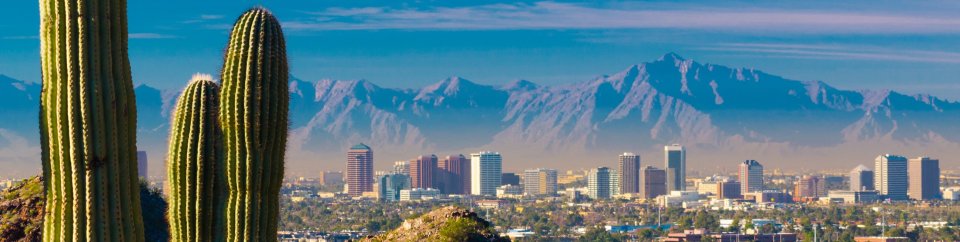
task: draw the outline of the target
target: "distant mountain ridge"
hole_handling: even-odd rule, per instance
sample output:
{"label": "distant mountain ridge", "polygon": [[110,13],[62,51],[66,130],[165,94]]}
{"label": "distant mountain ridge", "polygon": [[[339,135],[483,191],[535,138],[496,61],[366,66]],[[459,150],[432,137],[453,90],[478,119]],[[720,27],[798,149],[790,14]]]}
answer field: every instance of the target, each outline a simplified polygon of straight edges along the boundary
{"label": "distant mountain ridge", "polygon": [[[451,77],[419,89],[384,88],[365,80],[346,81],[324,80],[316,81],[290,80],[291,134],[288,154],[295,168],[315,166],[313,159],[332,164],[326,167],[338,168],[345,149],[354,143],[365,142],[378,150],[378,165],[422,153],[474,151],[480,149],[495,149],[531,162],[530,167],[577,154],[584,154],[572,160],[583,160],[612,151],[635,150],[654,150],[663,144],[678,143],[733,157],[745,153],[764,157],[789,156],[799,152],[828,152],[830,147],[858,144],[884,149],[902,144],[912,147],[901,152],[933,152],[960,147],[960,130],[955,124],[960,116],[960,104],[927,95],[907,95],[888,90],[840,90],[820,81],[795,81],[751,69],[704,64],[669,53],[654,61],[631,66],[616,74],[564,85],[542,86],[522,79],[502,86],[478,84],[460,77]],[[151,151],[159,159],[165,147],[168,119],[177,91],[163,91],[141,84],[137,89],[140,146]],[[29,116],[33,119],[8,119],[0,124],[0,130],[12,131],[35,142],[39,85],[0,76],[0,100],[13,104],[4,117]]]}

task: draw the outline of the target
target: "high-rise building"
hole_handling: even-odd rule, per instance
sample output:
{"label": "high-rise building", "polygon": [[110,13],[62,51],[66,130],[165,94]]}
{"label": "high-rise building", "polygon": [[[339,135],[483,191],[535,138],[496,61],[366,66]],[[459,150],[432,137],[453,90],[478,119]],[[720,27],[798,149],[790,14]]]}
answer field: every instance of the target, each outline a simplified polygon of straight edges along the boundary
{"label": "high-rise building", "polygon": [[395,161],[394,164],[394,173],[408,175],[409,177],[410,173],[410,165],[409,161]]}
{"label": "high-rise building", "polygon": [[518,186],[519,188],[520,182],[520,176],[515,173],[502,173],[501,178],[501,185],[511,185]]}
{"label": "high-rise building", "polygon": [[685,148],[678,144],[674,144],[664,147],[665,161],[665,168],[667,175],[667,191],[684,191],[686,188],[686,155]]}
{"label": "high-rise building", "polygon": [[940,173],[939,160],[926,157],[917,157],[909,160],[908,165],[909,189],[908,194],[911,199],[918,200],[925,200],[938,199],[942,198],[940,192]]}
{"label": "high-rise building", "polygon": [[824,180],[817,176],[804,176],[795,182],[794,191],[793,197],[795,201],[809,201],[821,197],[827,197],[827,192]]}
{"label": "high-rise building", "polygon": [[609,174],[609,189],[610,197],[616,196],[620,194],[620,177],[618,171],[614,169],[610,169],[608,170]]}
{"label": "high-rise building", "polygon": [[344,176],[343,172],[339,171],[323,171],[325,172],[321,172],[319,182],[322,185],[342,185],[344,180]]}
{"label": "high-rise building", "polygon": [[145,151],[137,151],[138,171],[138,175],[141,179],[145,179],[148,178],[148,161],[147,152]]}
{"label": "high-rise building", "polygon": [[650,199],[658,196],[667,194],[666,187],[666,171],[652,166],[647,166],[641,169],[640,176],[640,181],[639,192],[641,197]]}
{"label": "high-rise building", "polygon": [[451,194],[469,194],[470,186],[470,164],[468,159],[461,154],[456,155],[450,155],[438,163],[438,167],[443,181],[443,184],[439,187],[442,193]]}
{"label": "high-rise building", "polygon": [[641,159],[639,155],[632,153],[624,153],[619,156],[619,165],[618,169],[619,179],[619,194],[638,193],[640,190],[640,179]]}
{"label": "high-rise building", "polygon": [[478,195],[496,195],[496,188],[501,186],[502,172],[502,158],[500,153],[495,152],[483,151],[483,152],[471,154],[471,194]]}
{"label": "high-rise building", "polygon": [[364,192],[373,192],[373,150],[368,146],[362,143],[360,143],[351,147],[347,154],[347,172],[346,176],[347,184],[347,194],[352,197],[358,197],[362,196]]}
{"label": "high-rise building", "polygon": [[729,180],[717,181],[717,197],[721,199],[739,199],[743,197],[741,191],[742,187],[740,182],[736,181]]}
{"label": "high-rise building", "polygon": [[763,176],[763,167],[760,163],[755,160],[746,160],[739,165],[739,178],[741,185],[741,193],[744,194],[749,193],[758,192],[762,191],[764,187]]}
{"label": "high-rise building", "polygon": [[434,174],[437,169],[437,157],[434,155],[422,155],[413,160],[410,161],[410,170],[411,188],[434,188],[435,176]]}
{"label": "high-rise building", "polygon": [[908,171],[907,158],[897,155],[886,154],[878,156],[875,160],[875,180],[874,178],[875,186],[881,196],[893,200],[907,200],[908,182]]}
{"label": "high-rise building", "polygon": [[609,168],[605,167],[600,167],[591,170],[588,174],[588,197],[595,199],[603,199],[610,198],[611,195],[610,190],[610,173]]}
{"label": "high-rise building", "polygon": [[863,165],[859,165],[850,172],[850,186],[849,190],[854,191],[868,191],[875,190],[874,177],[874,171],[870,169]]}
{"label": "high-rise building", "polygon": [[524,194],[529,195],[555,195],[557,191],[557,171],[552,169],[537,168],[539,169],[524,170],[523,185]]}
{"label": "high-rise building", "polygon": [[409,176],[403,174],[395,173],[393,174],[388,174],[380,177],[378,184],[379,184],[379,195],[380,199],[387,201],[400,201],[400,191],[403,190],[410,189],[410,180]]}

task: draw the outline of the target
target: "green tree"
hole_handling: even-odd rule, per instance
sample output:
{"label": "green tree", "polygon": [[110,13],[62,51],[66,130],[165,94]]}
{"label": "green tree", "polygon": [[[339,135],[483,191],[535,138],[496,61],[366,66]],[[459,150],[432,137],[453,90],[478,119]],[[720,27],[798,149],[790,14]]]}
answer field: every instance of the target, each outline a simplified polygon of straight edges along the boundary
{"label": "green tree", "polygon": [[585,242],[618,242],[622,240],[614,237],[601,226],[596,226],[589,229],[585,234],[580,237],[578,241]]}

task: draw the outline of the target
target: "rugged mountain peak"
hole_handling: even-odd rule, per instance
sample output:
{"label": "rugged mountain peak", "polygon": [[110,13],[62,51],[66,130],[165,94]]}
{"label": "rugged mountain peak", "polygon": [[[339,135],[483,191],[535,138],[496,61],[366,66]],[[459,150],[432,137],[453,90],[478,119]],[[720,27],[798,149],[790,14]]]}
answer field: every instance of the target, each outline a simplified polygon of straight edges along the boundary
{"label": "rugged mountain peak", "polygon": [[504,85],[501,89],[511,91],[529,91],[534,90],[540,88],[540,86],[535,83],[532,82],[527,80],[519,79],[507,84],[508,85]]}
{"label": "rugged mountain peak", "polygon": [[678,54],[674,52],[668,52],[657,59],[657,62],[673,62],[678,61],[682,62],[687,60]]}

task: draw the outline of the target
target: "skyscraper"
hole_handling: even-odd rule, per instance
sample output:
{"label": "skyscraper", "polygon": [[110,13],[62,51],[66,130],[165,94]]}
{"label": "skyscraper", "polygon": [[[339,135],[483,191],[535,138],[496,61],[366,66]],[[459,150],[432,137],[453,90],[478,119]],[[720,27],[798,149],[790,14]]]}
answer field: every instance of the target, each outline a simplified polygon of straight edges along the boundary
{"label": "skyscraper", "polygon": [[619,165],[618,169],[620,194],[637,193],[640,191],[640,177],[641,159],[639,155],[632,153],[624,153],[619,156]]}
{"label": "skyscraper", "polygon": [[875,187],[881,196],[894,200],[907,200],[908,180],[907,159],[902,156],[886,154],[878,156],[875,160]]}
{"label": "skyscraper", "polygon": [[552,169],[537,168],[537,169],[525,170],[523,179],[524,185],[524,194],[531,195],[555,195],[557,191],[557,171]]}
{"label": "skyscraper", "polygon": [[362,143],[360,143],[351,147],[347,154],[347,192],[349,196],[356,197],[362,196],[364,192],[373,192],[373,150],[368,146]]}
{"label": "skyscraper", "polygon": [[593,199],[603,199],[610,198],[610,173],[609,168],[605,167],[599,167],[591,170],[588,174],[588,196]]}
{"label": "skyscraper", "polygon": [[746,193],[757,192],[762,191],[764,186],[763,179],[763,167],[760,163],[755,160],[746,160],[739,165],[739,178],[741,185],[741,193],[745,194]]}
{"label": "skyscraper", "polygon": [[646,198],[654,198],[661,195],[665,195],[667,193],[666,188],[666,171],[652,166],[646,166],[640,171],[641,176],[640,181],[640,188],[639,192],[641,197]]}
{"label": "skyscraper", "polygon": [[403,174],[395,173],[393,174],[388,174],[380,177],[379,182],[379,196],[381,200],[390,201],[400,201],[400,190],[410,189],[410,180],[409,176]]}
{"label": "skyscraper", "polygon": [[868,191],[875,190],[874,177],[874,171],[870,169],[863,165],[859,165],[850,172],[850,191]]}
{"label": "skyscraper", "polygon": [[685,148],[678,144],[675,144],[664,147],[665,161],[665,168],[667,175],[667,191],[682,191],[686,189],[685,183],[686,167],[686,155]]}
{"label": "skyscraper", "polygon": [[483,152],[471,154],[471,193],[475,195],[496,195],[496,188],[501,185],[502,171],[502,158],[500,154],[496,152],[482,151]]}
{"label": "skyscraper", "polygon": [[147,152],[145,151],[137,151],[138,170],[138,174],[141,179],[146,179],[148,176],[148,161]]}
{"label": "skyscraper", "polygon": [[444,185],[440,188],[441,192],[448,194],[469,194],[470,186],[470,167],[469,160],[465,158],[462,154],[451,155],[439,162],[438,167],[441,172]]}
{"label": "skyscraper", "polygon": [[608,171],[609,175],[609,196],[612,197],[620,194],[620,178],[619,173],[617,170],[613,169],[609,169]]}
{"label": "skyscraper", "polygon": [[411,188],[434,188],[435,176],[434,174],[437,169],[437,157],[434,155],[422,155],[413,160],[410,161],[410,170]]}
{"label": "skyscraper", "polygon": [[917,157],[909,160],[908,166],[909,186],[908,194],[911,199],[918,200],[924,200],[937,199],[941,198],[940,193],[940,173],[939,160],[926,157]]}

